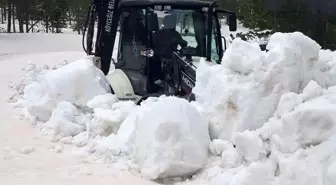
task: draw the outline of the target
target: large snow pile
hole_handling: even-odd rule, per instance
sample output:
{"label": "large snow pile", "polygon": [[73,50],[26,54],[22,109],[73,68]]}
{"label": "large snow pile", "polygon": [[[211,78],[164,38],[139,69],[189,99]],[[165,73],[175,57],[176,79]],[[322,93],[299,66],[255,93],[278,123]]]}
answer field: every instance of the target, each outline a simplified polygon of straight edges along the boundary
{"label": "large snow pile", "polygon": [[69,64],[59,66],[52,70],[47,67],[40,69],[34,64],[25,77],[12,87],[17,90],[12,100],[17,108],[21,108],[28,118],[41,129],[44,134],[52,136],[52,140],[67,144],[72,143],[88,154],[99,156],[112,161],[119,157],[136,164],[139,171],[144,176],[151,179],[190,175],[198,171],[207,163],[208,153],[208,145],[210,141],[207,121],[197,108],[187,101],[173,97],[162,97],[145,101],[142,106],[136,106],[134,102],[128,101],[119,101],[115,95],[110,94],[110,88],[102,72],[95,67],[89,57]]}
{"label": "large snow pile", "polygon": [[222,140],[215,140],[210,144],[211,154],[218,156],[214,162],[194,179],[192,184],[233,185],[263,184],[266,185],[328,185],[335,184],[335,171],[336,147],[334,144],[336,141],[336,106],[335,102],[336,98],[336,92],[334,87],[327,89],[323,89],[314,81],[310,81],[306,88],[299,94],[291,92],[283,94],[277,108],[278,114],[274,115],[271,119],[260,128],[253,131],[235,132],[232,137],[232,144]]}
{"label": "large snow pile", "polygon": [[248,130],[253,130],[262,126],[274,113],[281,95],[288,92],[300,92],[307,84],[311,80],[317,81],[322,87],[326,86],[325,80],[321,71],[316,67],[318,62],[320,47],[317,43],[300,33],[282,34],[284,33],[276,33],[270,39],[268,46],[269,52],[262,52],[257,44],[245,42],[237,38],[232,45],[226,52],[223,58],[222,65],[210,66],[205,62],[202,62],[197,72],[197,82],[194,91],[198,100],[206,109],[206,114],[210,121],[210,131],[212,138],[226,139],[231,140],[233,132]]}
{"label": "large snow pile", "polygon": [[109,93],[109,89],[101,73],[84,59],[54,70],[40,70],[32,69],[22,81],[14,86],[16,93],[13,99],[17,107],[21,107],[28,118],[35,123],[48,135],[52,135],[53,140],[63,144],[73,144],[88,155],[100,158],[115,164],[115,167],[127,170],[133,170],[150,179],[158,179],[170,177],[181,177],[190,179],[181,183],[225,185],[246,185],[250,184],[277,185],[328,185],[335,184],[336,164],[336,148],[333,144],[336,140],[336,92],[334,66],[336,54],[330,51],[321,50],[318,44],[301,33],[276,33],[270,39],[267,52],[261,51],[258,45],[237,39],[232,44],[225,54],[221,65],[211,65],[206,62],[201,62],[197,70],[197,83],[194,89],[197,101],[192,103],[173,97],[150,98],[138,106],[129,101],[120,101],[113,95]]}
{"label": "large snow pile", "polygon": [[336,140],[336,122],[334,97],[336,99],[334,75],[332,75],[335,53],[329,51],[321,50],[317,43],[300,33],[276,33],[271,38],[268,46],[269,52],[261,52],[257,45],[237,39],[225,54],[222,65],[211,66],[204,61],[197,70],[197,84],[194,91],[201,105],[205,106],[204,113],[210,122],[210,134],[213,140],[210,146],[210,152],[217,157],[207,168],[194,179],[193,184],[198,183],[247,185],[248,184],[306,184],[304,185],[323,184],[327,185],[336,183],[332,176],[335,172],[334,165],[336,150],[332,143]]}

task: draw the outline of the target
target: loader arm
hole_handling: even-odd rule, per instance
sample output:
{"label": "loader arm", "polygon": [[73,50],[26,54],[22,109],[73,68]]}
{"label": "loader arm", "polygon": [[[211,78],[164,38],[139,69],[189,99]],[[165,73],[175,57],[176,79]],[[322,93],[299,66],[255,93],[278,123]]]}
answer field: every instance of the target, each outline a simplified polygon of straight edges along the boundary
{"label": "loader arm", "polygon": [[[120,0],[93,0],[90,6],[83,34],[83,47],[85,52],[89,55],[94,55],[99,61],[101,69],[106,76],[109,71],[111,63],[113,50],[118,26],[119,19],[119,15],[118,6]],[[97,19],[98,19],[98,24],[97,28],[96,37],[94,41],[95,30],[94,27]],[[93,43],[95,43],[94,53],[93,50]],[[86,36],[86,48],[84,42]]]}

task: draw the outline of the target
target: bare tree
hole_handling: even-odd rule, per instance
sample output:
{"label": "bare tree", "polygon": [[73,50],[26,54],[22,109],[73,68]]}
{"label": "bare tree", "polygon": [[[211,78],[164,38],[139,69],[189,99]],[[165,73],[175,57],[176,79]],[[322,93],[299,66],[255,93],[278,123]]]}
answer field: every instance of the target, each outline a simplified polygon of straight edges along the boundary
{"label": "bare tree", "polygon": [[7,0],[7,6],[8,4],[7,11],[8,16],[7,23],[7,32],[10,33],[11,31],[11,25],[12,11],[11,4],[10,0]]}
{"label": "bare tree", "polygon": [[12,6],[12,15],[13,29],[14,34],[16,32],[15,19],[15,7],[13,3]]}

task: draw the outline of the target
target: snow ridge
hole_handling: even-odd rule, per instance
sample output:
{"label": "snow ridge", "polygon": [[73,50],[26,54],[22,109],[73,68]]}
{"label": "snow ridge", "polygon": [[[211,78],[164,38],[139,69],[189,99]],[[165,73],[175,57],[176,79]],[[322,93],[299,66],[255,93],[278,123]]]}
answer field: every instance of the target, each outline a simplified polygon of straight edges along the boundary
{"label": "snow ridge", "polygon": [[269,38],[268,52],[261,51],[258,45],[235,39],[223,56],[222,65],[210,65],[204,61],[200,63],[196,74],[197,82],[194,91],[198,102],[191,102],[173,97],[150,98],[138,106],[129,101],[120,101],[109,92],[109,86],[102,73],[87,58],[54,68],[31,66],[26,76],[12,86],[15,94],[10,98],[15,107],[21,111],[24,117],[36,125],[55,142],[74,145],[85,155],[112,163],[115,167],[124,170],[130,170],[152,180],[172,178],[175,184],[247,185],[252,184],[275,185],[329,185],[336,184],[336,154],[336,148],[333,144],[336,140],[336,86],[334,62],[336,58],[336,53],[324,50],[314,41],[301,33],[276,33]]}

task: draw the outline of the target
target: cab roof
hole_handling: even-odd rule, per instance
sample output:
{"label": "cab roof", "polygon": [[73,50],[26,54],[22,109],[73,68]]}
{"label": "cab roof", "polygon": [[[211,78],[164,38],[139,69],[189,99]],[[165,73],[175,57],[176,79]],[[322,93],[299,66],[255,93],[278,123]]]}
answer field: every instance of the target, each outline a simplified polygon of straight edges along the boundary
{"label": "cab roof", "polygon": [[119,7],[123,7],[146,6],[165,5],[169,5],[175,8],[199,8],[206,7],[210,6],[213,2],[217,2],[216,0],[214,1],[194,0],[120,0],[119,5]]}

